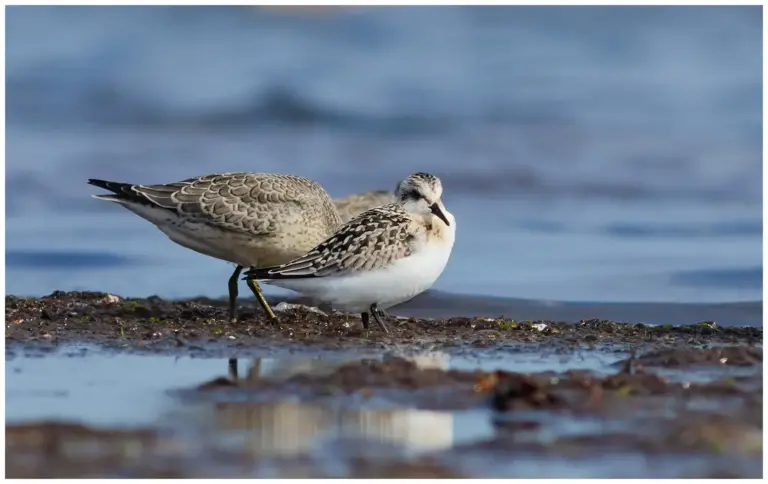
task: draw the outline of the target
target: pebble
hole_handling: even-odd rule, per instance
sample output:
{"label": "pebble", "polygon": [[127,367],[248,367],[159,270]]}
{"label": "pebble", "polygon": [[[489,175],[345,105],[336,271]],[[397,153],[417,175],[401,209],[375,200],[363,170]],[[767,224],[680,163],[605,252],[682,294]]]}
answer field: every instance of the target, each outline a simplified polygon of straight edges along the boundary
{"label": "pebble", "polygon": [[99,303],[104,304],[114,304],[120,302],[120,297],[115,295],[109,294],[108,293],[105,297],[98,301]]}

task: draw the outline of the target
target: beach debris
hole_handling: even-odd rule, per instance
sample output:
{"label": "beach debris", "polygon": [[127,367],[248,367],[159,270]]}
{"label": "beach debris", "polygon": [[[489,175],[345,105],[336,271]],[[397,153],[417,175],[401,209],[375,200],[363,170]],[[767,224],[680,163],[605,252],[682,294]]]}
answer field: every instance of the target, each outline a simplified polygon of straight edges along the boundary
{"label": "beach debris", "polygon": [[281,302],[272,309],[278,312],[285,312],[291,310],[302,310],[315,313],[323,316],[327,316],[327,313],[323,312],[319,308],[295,303]]}
{"label": "beach debris", "polygon": [[716,365],[743,366],[753,366],[762,364],[762,349],[754,347],[737,347],[721,346],[723,347],[693,348],[680,347],[659,349],[639,355],[634,354],[627,360],[615,363],[614,366],[625,366],[629,364],[651,367],[684,368],[694,366]]}
{"label": "beach debris", "polygon": [[119,296],[111,294],[107,294],[106,296],[98,301],[99,304],[115,304],[120,302],[121,300]]}
{"label": "beach debris", "polygon": [[493,372],[487,375],[483,375],[473,387],[474,391],[478,393],[483,392],[487,392],[493,389],[498,381],[498,372]]}
{"label": "beach debris", "polygon": [[560,396],[553,394],[550,390],[551,385],[548,381],[538,379],[533,376],[498,370],[481,378],[474,388],[476,392],[490,393],[489,403],[492,408],[500,412],[536,408],[561,408],[566,403]]}

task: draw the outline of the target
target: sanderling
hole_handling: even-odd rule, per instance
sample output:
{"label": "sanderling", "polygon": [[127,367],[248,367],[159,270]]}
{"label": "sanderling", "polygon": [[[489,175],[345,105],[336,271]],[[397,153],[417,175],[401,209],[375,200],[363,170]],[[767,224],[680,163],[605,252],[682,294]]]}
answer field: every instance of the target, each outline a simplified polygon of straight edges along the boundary
{"label": "sanderling", "polygon": [[[240,172],[215,174],[192,178],[168,184],[141,185],[89,179],[89,184],[109,190],[115,194],[93,196],[98,199],[116,202],[154,224],[173,241],[185,247],[206,255],[238,265],[228,282],[230,318],[234,321],[236,317],[235,301],[238,295],[238,278],[244,267],[267,267],[282,264],[301,255],[334,232],[342,222],[329,194],[317,183],[302,177],[284,174],[261,174]],[[273,321],[277,319],[256,281],[248,281],[248,285],[267,314]]]}
{"label": "sanderling", "polygon": [[344,311],[362,313],[363,325],[367,330],[370,312],[383,331],[389,332],[383,321],[383,310],[408,300],[430,288],[443,271],[449,259],[455,239],[455,218],[445,208],[441,200],[442,188],[440,180],[433,175],[417,172],[399,183],[395,196],[395,203],[373,208],[359,215],[337,229],[332,235],[306,254],[288,263],[276,267],[252,269],[246,272],[246,279],[255,280],[293,290]]}
{"label": "sanderling", "polygon": [[395,197],[393,192],[382,190],[377,190],[351,195],[338,199],[334,199],[334,203],[338,211],[343,224],[347,222],[357,215],[372,208],[395,202]]}

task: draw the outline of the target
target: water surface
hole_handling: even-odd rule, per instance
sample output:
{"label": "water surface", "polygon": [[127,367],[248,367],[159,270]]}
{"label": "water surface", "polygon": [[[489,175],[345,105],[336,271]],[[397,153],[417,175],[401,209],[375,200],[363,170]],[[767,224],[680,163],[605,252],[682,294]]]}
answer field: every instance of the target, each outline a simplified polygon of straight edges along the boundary
{"label": "water surface", "polygon": [[450,264],[434,288],[446,292],[536,300],[611,303],[714,303],[762,300],[761,137],[761,17],[759,7],[570,7],[341,9],[318,14],[275,12],[256,8],[10,7],[7,12],[6,292],[21,295],[42,295],[57,290],[103,290],[127,296],[224,296],[231,266],[176,246],[151,225],[119,207],[89,198],[96,190],[85,182],[90,177],[145,183],[170,181],[218,171],[291,172],[315,178],[335,197],[371,189],[392,189],[401,177],[418,170],[435,172],[444,180],[446,205],[457,216],[458,236]]}
{"label": "water surface", "polygon": [[[534,447],[563,438],[620,435],[624,432],[654,433],[651,427],[638,427],[644,418],[626,419],[537,410],[498,414],[482,403],[460,410],[435,410],[418,408],[418,390],[404,392],[397,389],[375,388],[370,398],[336,392],[307,403],[298,394],[277,396],[267,390],[202,392],[194,389],[200,384],[223,376],[245,380],[283,380],[299,374],[324,375],[360,358],[380,358],[384,355],[346,352],[294,355],[286,354],[238,359],[235,371],[230,359],[128,354],[89,346],[68,344],[42,356],[36,349],[17,347],[6,359],[6,424],[45,421],[79,423],[103,429],[151,428],[176,441],[158,454],[166,456],[168,469],[183,463],[186,471],[198,476],[249,475],[256,477],[284,477],[298,474],[342,476],[351,474],[356,459],[368,459],[386,466],[426,456],[448,469],[481,477],[500,476],[561,476],[607,477],[619,475],[640,477],[705,475],[727,469],[725,455],[704,457],[695,453],[654,455],[623,450],[579,460],[567,453],[550,456],[539,451],[516,453],[514,459],[499,459],[492,449],[470,446],[496,438],[505,425],[515,422],[537,425],[533,431],[517,430],[513,437]],[[560,371],[581,369],[606,374],[617,371],[611,365],[626,357],[626,353],[589,352],[542,355],[522,351],[489,355],[460,356],[441,352],[411,352],[407,357],[422,369],[501,369],[520,372]],[[684,369],[662,371],[668,377],[683,382],[705,382],[755,372],[733,367],[691,371]],[[62,437],[57,444],[68,459],[98,462],[99,451],[84,438],[69,440]],[[743,475],[756,474],[756,459],[728,455],[728,462],[741,461]],[[151,453],[135,462],[139,473],[151,470],[157,456]],[[229,467],[227,455],[244,455],[253,467]],[[119,466],[106,472],[122,472]],[[718,400],[722,412],[725,400]],[[639,465],[652,461],[653,467]],[[442,387],[427,390],[441,392]]]}

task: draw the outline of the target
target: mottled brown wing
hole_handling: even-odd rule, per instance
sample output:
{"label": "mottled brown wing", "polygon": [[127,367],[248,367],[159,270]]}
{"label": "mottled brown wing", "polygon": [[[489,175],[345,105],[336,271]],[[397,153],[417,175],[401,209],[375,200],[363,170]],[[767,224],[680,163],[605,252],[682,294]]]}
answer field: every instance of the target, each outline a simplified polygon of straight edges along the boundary
{"label": "mottled brown wing", "polygon": [[269,276],[276,276],[280,278],[324,276],[386,267],[394,261],[411,255],[414,236],[410,230],[411,221],[405,212],[396,205],[392,204],[371,209],[359,215],[340,227],[333,235],[321,243],[306,255],[284,265],[269,271]]}
{"label": "mottled brown wing", "polygon": [[155,185],[136,185],[132,188],[154,204],[229,230],[254,234],[267,234],[277,230],[278,217],[287,218],[286,211],[279,209],[278,205],[295,204],[295,208],[300,208],[321,202],[321,196],[329,197],[327,203],[331,203],[330,198],[320,186],[310,180],[290,175],[284,175],[244,173],[220,173],[184,180],[175,183]]}

